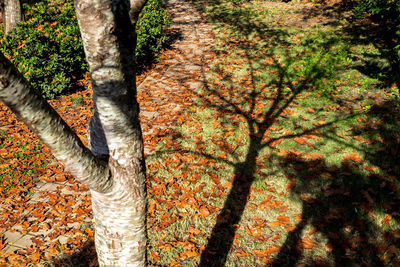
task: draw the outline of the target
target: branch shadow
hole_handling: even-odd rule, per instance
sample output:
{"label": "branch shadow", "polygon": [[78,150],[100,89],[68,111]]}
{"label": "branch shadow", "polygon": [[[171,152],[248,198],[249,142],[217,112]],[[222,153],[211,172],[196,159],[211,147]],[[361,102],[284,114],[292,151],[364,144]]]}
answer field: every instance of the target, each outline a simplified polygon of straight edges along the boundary
{"label": "branch shadow", "polygon": [[66,266],[87,267],[95,267],[99,266],[97,259],[97,256],[94,242],[92,241],[87,241],[79,250],[79,251],[71,255],[63,255],[59,258],[53,261],[51,266]]}
{"label": "branch shadow", "polygon": [[[296,100],[300,93],[317,87],[318,82],[325,78],[326,74],[319,60],[309,62],[309,70],[302,75],[294,74],[292,69],[296,62],[305,59],[284,48],[290,46],[287,40],[291,35],[284,30],[275,28],[262,21],[254,20],[251,13],[244,8],[226,9],[216,0],[212,12],[211,19],[220,24],[227,24],[242,36],[235,39],[231,39],[226,42],[226,46],[233,45],[242,51],[241,57],[246,62],[248,75],[238,82],[231,72],[217,66],[214,72],[218,79],[212,81],[207,77],[203,77],[204,92],[198,94],[200,106],[212,108],[218,112],[219,118],[224,121],[221,127],[223,137],[229,130],[229,125],[238,126],[234,119],[243,118],[249,129],[248,135],[249,141],[248,150],[242,161],[235,153],[235,149],[223,143],[217,144],[229,152],[233,159],[231,160],[207,153],[204,149],[206,143],[199,141],[196,145],[196,150],[182,150],[179,145],[175,146],[175,151],[195,154],[206,158],[224,162],[234,168],[233,184],[222,209],[218,215],[207,244],[202,254],[199,266],[223,266],[232,247],[238,223],[241,219],[250,195],[250,190],[256,176],[258,166],[257,161],[260,151],[267,147],[274,150],[277,144],[285,139],[289,139],[310,134],[321,128],[329,128],[334,122],[308,129],[302,129],[296,134],[291,133],[272,138],[267,135],[271,132],[271,127],[281,118],[287,117],[288,109]],[[329,50],[338,41],[327,36],[319,49]],[[271,74],[264,75],[257,70],[271,68]],[[157,157],[164,153],[172,153],[172,149],[156,153],[152,156]],[[258,42],[249,41],[249,37],[255,35],[259,37]],[[273,46],[283,48],[279,53],[270,47]],[[216,51],[222,55],[228,55],[227,50]],[[253,67],[254,60],[262,66]],[[251,51],[263,51],[263,54],[255,54]],[[180,134],[176,132],[176,139],[182,138]],[[269,103],[260,106],[260,102]]]}
{"label": "branch shadow", "polygon": [[[285,172],[293,183],[291,190],[291,196],[302,201],[303,208],[301,220],[289,234],[277,257],[271,265],[276,266],[295,266],[302,259],[304,251],[302,244],[302,237],[306,225],[310,224],[320,233],[327,238],[326,250],[333,256],[335,266],[398,266],[400,262],[396,252],[400,247],[398,236],[398,231],[393,231],[388,227],[382,231],[382,225],[398,224],[400,217],[399,177],[400,171],[398,166],[400,146],[400,130],[398,126],[399,116],[392,116],[396,106],[385,103],[372,109],[370,116],[384,122],[377,127],[375,119],[361,127],[357,125],[353,127],[353,133],[366,132],[371,137],[378,135],[378,140],[372,144],[366,144],[356,149],[365,153],[365,160],[369,163],[382,169],[382,173],[378,174],[354,155],[346,157],[340,166],[331,166],[322,158],[308,160],[300,155],[290,154],[283,158]],[[380,213],[386,215],[381,217],[381,226],[373,220]],[[318,264],[309,259],[308,264]]]}
{"label": "branch shadow", "polygon": [[366,14],[361,18],[354,15],[350,18],[349,23],[344,26],[344,31],[348,36],[350,42],[355,45],[361,44],[366,45],[373,45],[377,51],[370,50],[362,51],[361,56],[352,58],[358,63],[355,66],[360,72],[372,78],[379,80],[381,87],[389,87],[394,84],[400,87],[400,57],[398,53],[399,49],[398,46],[400,39],[398,32],[400,28],[400,11],[396,2],[386,2],[386,4],[380,3],[382,9],[386,9],[384,18],[378,15]]}
{"label": "branch shadow", "polygon": [[[217,0],[212,1],[210,19],[222,26],[227,25],[237,33],[237,37],[226,40],[224,49],[216,50],[220,57],[228,58],[231,46],[240,50],[242,61],[237,63],[231,62],[231,69],[220,67],[217,62],[214,68],[214,77],[203,76],[204,92],[198,93],[198,106],[210,108],[218,112],[216,118],[222,120],[218,134],[221,138],[211,141],[229,154],[230,158],[207,152],[206,148],[208,140],[195,140],[194,149],[183,149],[179,144],[179,140],[184,138],[180,132],[171,133],[173,140],[177,142],[171,149],[156,152],[153,157],[175,152],[193,154],[212,160],[224,163],[234,168],[233,184],[223,207],[218,214],[206,246],[201,255],[199,266],[224,266],[233,247],[237,227],[249,202],[251,188],[257,178],[261,151],[268,147],[271,151],[269,157],[276,160],[277,166],[293,184],[290,189],[291,198],[302,203],[302,219],[288,235],[278,254],[269,264],[275,266],[293,266],[304,262],[308,265],[323,266],[324,263],[317,262],[306,253],[302,236],[307,226],[313,226],[327,241],[327,253],[335,266],[385,266],[389,263],[395,265],[398,261],[393,250],[399,248],[398,233],[389,230],[382,232],[381,227],[370,219],[380,211],[388,215],[385,224],[392,218],[397,222],[399,214],[398,206],[399,199],[397,190],[399,170],[397,166],[399,143],[395,122],[384,118],[386,127],[374,127],[374,121],[367,125],[353,126],[353,136],[366,131],[372,138],[378,134],[383,141],[366,143],[362,147],[352,144],[351,140],[344,141],[336,135],[334,124],[360,115],[355,113],[349,114],[338,113],[336,118],[331,122],[311,128],[299,126],[296,133],[286,133],[273,138],[269,135],[278,121],[288,118],[289,108],[295,105],[300,94],[318,87],[320,83],[326,76],[325,70],[318,60],[310,63],[309,72],[298,75],[292,71],[298,61],[307,60],[285,48],[290,46],[287,40],[292,36],[287,31],[273,27],[255,19],[249,11],[239,5],[232,9],[226,8]],[[363,153],[368,163],[380,167],[384,173],[378,175],[369,165],[361,164],[357,156],[351,155],[346,158],[341,166],[330,166],[321,155],[308,158],[292,151],[283,156],[278,151],[277,145],[284,140],[315,135],[339,144],[344,144],[358,152]],[[240,140],[233,146],[223,140],[232,131],[231,127],[238,127],[241,118],[248,127],[248,133],[243,139],[249,139],[247,152],[241,156],[234,151],[245,143]],[[377,116],[376,121],[383,120],[382,115],[395,113],[394,107],[375,106],[371,109],[369,117]],[[327,36],[319,49],[327,51],[337,43],[336,39]],[[248,74],[240,79],[234,75],[232,68],[239,68]],[[266,179],[273,175],[273,171],[261,175]],[[310,46],[310,53],[317,53],[316,49]],[[256,42],[248,40],[255,36],[259,38]],[[265,70],[270,69],[269,73],[259,72]],[[381,258],[386,252],[387,258]],[[283,50],[273,50],[277,47]]]}

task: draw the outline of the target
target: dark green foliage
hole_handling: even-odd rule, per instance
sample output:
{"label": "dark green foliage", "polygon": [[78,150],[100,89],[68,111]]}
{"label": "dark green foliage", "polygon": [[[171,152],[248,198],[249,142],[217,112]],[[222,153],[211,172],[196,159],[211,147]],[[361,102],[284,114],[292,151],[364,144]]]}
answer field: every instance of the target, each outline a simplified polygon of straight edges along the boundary
{"label": "dark green foliage", "polygon": [[87,68],[81,38],[72,3],[72,1],[54,0],[43,0],[33,6],[25,5],[25,20],[10,34],[6,36],[1,32],[1,44],[0,48],[2,53],[9,57],[35,88],[39,89],[44,97],[51,98],[72,86],[72,82],[82,77]]}
{"label": "dark green foliage", "polygon": [[168,14],[164,8],[163,0],[148,0],[147,4],[146,4],[141,13],[137,26],[137,40],[136,55],[138,62],[142,61],[146,58],[150,57],[161,50],[162,45],[167,39],[167,37],[163,35],[163,27],[169,24],[169,18]]}
{"label": "dark green foliage", "polygon": [[[88,68],[85,58],[82,42],[72,0],[42,0],[34,5],[24,5],[24,20],[11,34],[6,35],[0,30],[0,51],[10,59],[26,77],[35,88],[39,89],[44,97],[50,99],[72,88],[77,80],[82,79]],[[140,61],[159,51],[166,37],[162,35],[162,28],[169,22],[167,13],[163,8],[163,0],[149,0],[143,10],[137,26],[138,40],[136,55]]]}
{"label": "dark green foliage", "polygon": [[[389,34],[391,34],[390,38],[399,42],[400,40],[400,0],[359,0],[357,5],[355,6],[355,10],[357,15],[362,18],[367,17],[375,22],[379,23],[383,27],[385,27],[385,31]],[[400,43],[395,48],[399,54],[400,51]]]}
{"label": "dark green foliage", "polygon": [[397,0],[359,0],[356,4],[355,9],[360,16],[370,15],[378,19],[386,19],[399,20],[398,15],[400,11],[400,2]]}

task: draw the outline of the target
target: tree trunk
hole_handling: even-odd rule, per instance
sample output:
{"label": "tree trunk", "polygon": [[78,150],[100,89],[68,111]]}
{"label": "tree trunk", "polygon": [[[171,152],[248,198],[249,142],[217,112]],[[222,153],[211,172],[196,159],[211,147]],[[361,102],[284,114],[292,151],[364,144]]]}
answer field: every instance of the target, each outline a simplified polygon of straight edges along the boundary
{"label": "tree trunk", "polygon": [[22,16],[21,5],[20,0],[4,0],[4,22],[3,20],[5,32],[8,33],[14,29],[15,29],[18,23],[22,20]]}
{"label": "tree trunk", "polygon": [[0,52],[0,99],[37,134],[59,161],[80,181],[90,188],[92,196],[92,203],[95,226],[95,243],[100,266],[146,266],[146,206],[145,167],[142,134],[139,119],[139,106],[136,99],[135,55],[136,38],[135,25],[139,14],[146,0],[75,0],[75,6],[85,50],[91,73],[95,111],[89,126],[89,151],[60,117],[35,91],[11,63]]}
{"label": "tree trunk", "polygon": [[95,244],[101,265],[108,266],[119,265],[144,266],[146,258],[146,237],[145,222],[146,212],[145,169],[142,136],[139,119],[139,106],[136,100],[135,51],[136,42],[135,27],[135,19],[142,6],[136,8],[127,0],[112,1],[106,0],[76,0],[75,4],[77,16],[91,73],[95,105],[95,114],[89,126],[90,133],[89,137],[91,150],[97,157],[108,157],[109,164],[114,182],[113,190],[106,194],[92,191],[92,198],[95,221]]}

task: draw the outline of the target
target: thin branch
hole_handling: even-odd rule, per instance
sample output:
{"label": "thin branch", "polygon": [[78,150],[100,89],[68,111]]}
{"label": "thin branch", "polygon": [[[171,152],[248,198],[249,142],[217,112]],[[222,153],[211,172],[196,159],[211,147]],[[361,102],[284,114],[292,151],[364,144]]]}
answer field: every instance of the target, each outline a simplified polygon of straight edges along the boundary
{"label": "thin branch", "polygon": [[65,168],[81,182],[86,185],[91,189],[100,192],[107,192],[111,190],[112,186],[112,182],[109,170],[106,163],[99,160],[85,147],[77,136],[52,107],[33,89],[29,83],[10,61],[0,52],[0,99],[46,144],[57,160],[64,164]]}

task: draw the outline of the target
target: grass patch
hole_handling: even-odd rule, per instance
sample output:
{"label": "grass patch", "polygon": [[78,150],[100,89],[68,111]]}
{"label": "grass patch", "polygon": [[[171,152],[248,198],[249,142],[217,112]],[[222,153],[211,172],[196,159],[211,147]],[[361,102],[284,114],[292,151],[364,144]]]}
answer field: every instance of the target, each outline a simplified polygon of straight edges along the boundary
{"label": "grass patch", "polygon": [[385,95],[391,89],[382,87],[379,80],[358,71],[358,55],[373,49],[370,44],[354,46],[342,31],[343,21],[336,26],[315,25],[302,28],[275,20],[276,16],[294,16],[296,10],[287,10],[279,6],[271,7],[264,1],[204,1],[196,4],[213,26],[217,41],[216,58],[207,79],[205,88],[196,101],[197,109],[188,113],[182,126],[175,128],[148,161],[150,197],[149,212],[150,263],[177,266],[248,266],[269,265],[280,266],[311,265],[374,266],[378,265],[397,266],[398,245],[397,237],[400,230],[397,215],[399,170],[397,166],[399,141],[398,117],[389,118],[388,114],[394,114],[391,98]]}

